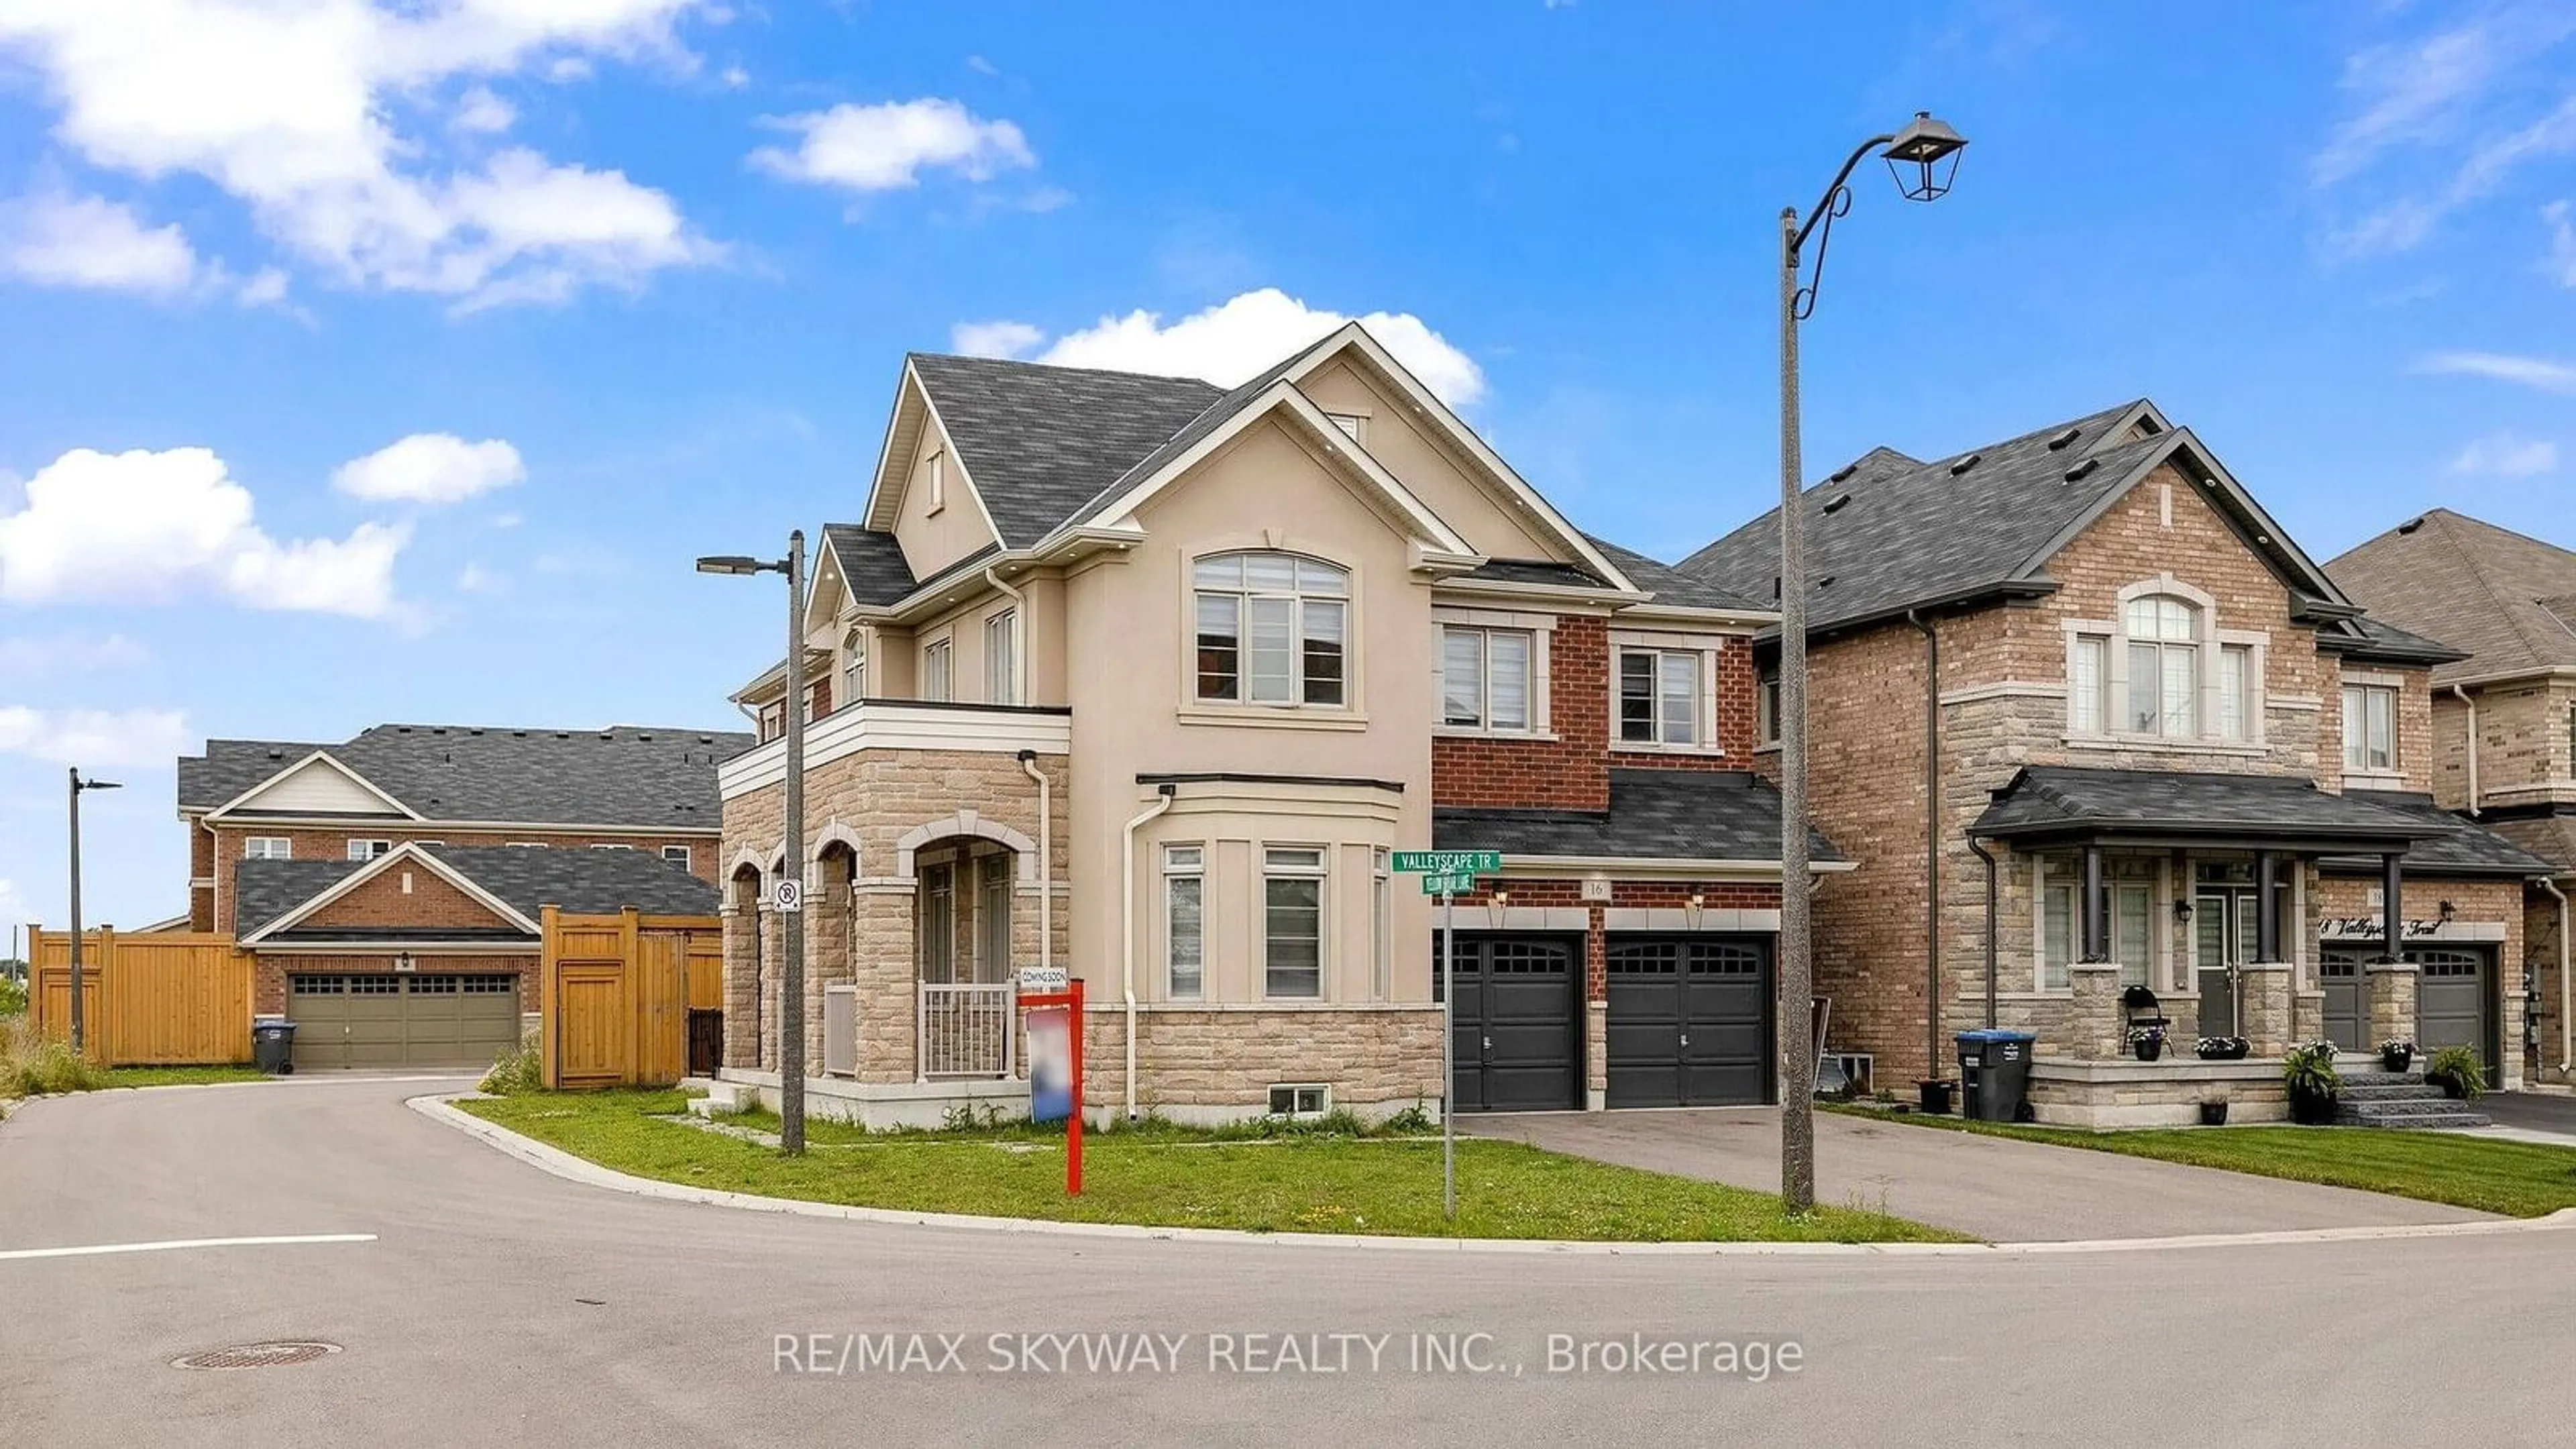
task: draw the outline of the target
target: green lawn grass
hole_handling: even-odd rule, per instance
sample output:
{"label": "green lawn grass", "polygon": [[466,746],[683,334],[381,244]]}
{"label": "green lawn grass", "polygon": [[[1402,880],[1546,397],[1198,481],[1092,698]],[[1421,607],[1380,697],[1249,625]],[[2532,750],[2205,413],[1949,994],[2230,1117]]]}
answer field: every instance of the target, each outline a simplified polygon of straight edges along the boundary
{"label": "green lawn grass", "polygon": [[2372,1191],[2518,1217],[2536,1217],[2576,1206],[2576,1149],[2439,1132],[2365,1128],[2270,1126],[2205,1129],[2150,1129],[2092,1132],[1890,1112],[1860,1106],[1829,1106],[1826,1110],[1923,1127],[1998,1136],[2306,1182]]}
{"label": "green lawn grass", "polygon": [[654,1118],[686,1109],[677,1092],[541,1093],[460,1102],[468,1112],[616,1170],[694,1186],[832,1203],[1023,1218],[1289,1232],[1636,1241],[1962,1241],[1958,1235],[1868,1211],[1831,1207],[1791,1220],[1773,1195],[1592,1162],[1510,1143],[1462,1138],[1457,1145],[1459,1220],[1445,1223],[1441,1211],[1441,1148],[1437,1140],[1304,1136],[1242,1141],[1170,1126],[1086,1135],[1083,1196],[1066,1197],[1061,1137],[1023,1126],[954,1133],[863,1133],[840,1124],[811,1123],[806,1156],[792,1159],[766,1146]]}

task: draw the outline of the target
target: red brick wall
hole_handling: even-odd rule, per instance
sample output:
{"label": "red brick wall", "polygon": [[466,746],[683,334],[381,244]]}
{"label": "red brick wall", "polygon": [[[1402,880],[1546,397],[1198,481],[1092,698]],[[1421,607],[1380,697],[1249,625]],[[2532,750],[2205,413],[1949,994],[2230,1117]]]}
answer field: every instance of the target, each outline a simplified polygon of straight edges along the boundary
{"label": "red brick wall", "polygon": [[[306,954],[260,953],[254,957],[254,1012],[274,1015],[285,1012],[288,974],[392,974],[394,954]],[[533,954],[415,955],[417,974],[466,974],[517,972],[522,1013],[539,1011],[538,958]]]}
{"label": "red brick wall", "polygon": [[327,829],[226,823],[196,834],[212,840],[210,862],[194,869],[196,878],[212,875],[217,883],[210,900],[208,918],[197,929],[234,931],[234,865],[242,859],[246,839],[252,836],[283,836],[290,839],[295,860],[346,860],[348,843],[354,839],[387,839],[399,845],[419,838],[459,846],[505,845],[520,842],[571,848],[611,845],[631,846],[657,854],[668,844],[689,847],[691,872],[712,883],[717,879],[718,840],[710,837],[458,830],[432,822],[387,822]]}
{"label": "red brick wall", "polygon": [[1597,616],[1559,617],[1549,642],[1550,740],[1436,736],[1433,741],[1433,797],[1435,805],[1599,810],[1607,808],[1609,768],[1751,769],[1756,723],[1756,682],[1750,638],[1732,635],[1721,642],[1716,669],[1716,737],[1725,754],[1672,754],[1654,751],[1614,751],[1611,747],[1609,621]]}
{"label": "red brick wall", "polygon": [[508,924],[485,905],[477,901],[443,877],[425,868],[404,864],[393,867],[333,901],[298,924],[316,927],[376,927],[487,928]]}

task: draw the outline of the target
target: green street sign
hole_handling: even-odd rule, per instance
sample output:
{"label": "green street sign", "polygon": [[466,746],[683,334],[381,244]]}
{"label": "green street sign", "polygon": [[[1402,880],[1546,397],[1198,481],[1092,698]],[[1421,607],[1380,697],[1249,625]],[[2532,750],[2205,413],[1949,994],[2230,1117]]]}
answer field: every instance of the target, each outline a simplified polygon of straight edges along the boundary
{"label": "green street sign", "polygon": [[1427,874],[1422,877],[1422,889],[1424,894],[1430,896],[1471,892],[1475,889],[1476,877],[1468,873],[1450,874]]}
{"label": "green street sign", "polygon": [[1395,851],[1393,857],[1394,869],[1399,872],[1441,874],[1490,874],[1500,872],[1504,866],[1500,852],[1487,850],[1452,850],[1448,851]]}

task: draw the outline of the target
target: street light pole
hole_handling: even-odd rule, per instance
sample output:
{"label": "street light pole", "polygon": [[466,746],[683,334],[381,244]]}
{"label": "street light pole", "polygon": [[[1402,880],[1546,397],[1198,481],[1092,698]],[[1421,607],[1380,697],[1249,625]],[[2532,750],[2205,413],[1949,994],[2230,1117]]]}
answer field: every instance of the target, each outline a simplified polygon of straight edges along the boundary
{"label": "street light pole", "polygon": [[84,791],[122,788],[117,782],[82,779],[77,766],[68,768],[69,782],[69,1042],[75,1057],[82,1053],[85,1043],[84,1001],[84,950],[81,896],[81,796]]}
{"label": "street light pole", "polygon": [[[1852,152],[1814,209],[1802,217],[1794,207],[1782,210],[1780,270],[1781,463],[1779,508],[1781,636],[1780,689],[1781,827],[1780,1046],[1784,1059],[1781,1123],[1781,1180],[1784,1211],[1798,1215],[1814,1208],[1814,1139],[1813,1096],[1819,1044],[1813,1040],[1813,974],[1807,731],[1807,593],[1803,537],[1798,324],[1812,311],[1833,221],[1851,208],[1850,175],[1863,159],[1882,148],[1906,198],[1931,201],[1948,191],[1964,139],[1923,111],[1902,130],[1869,138]],[[1802,288],[1799,280],[1805,243],[1813,235],[1817,276]],[[1909,181],[1904,167],[1919,168],[1919,180]],[[1947,161],[1948,171],[1936,177],[1935,168]],[[1937,1020],[1938,1002],[1925,1003]]]}

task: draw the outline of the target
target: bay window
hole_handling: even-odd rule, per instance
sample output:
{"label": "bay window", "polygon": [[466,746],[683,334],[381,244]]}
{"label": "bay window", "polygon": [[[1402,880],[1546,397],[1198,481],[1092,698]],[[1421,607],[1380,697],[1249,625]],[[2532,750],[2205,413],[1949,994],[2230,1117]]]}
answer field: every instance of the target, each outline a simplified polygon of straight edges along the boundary
{"label": "bay window", "polygon": [[1515,733],[1531,729],[1533,637],[1528,631],[1449,626],[1443,632],[1442,681],[1442,721],[1445,726]]}
{"label": "bay window", "polygon": [[1280,706],[1343,707],[1347,702],[1349,574],[1338,566],[1285,553],[1234,553],[1201,558],[1193,567],[1197,699],[1204,701]]}
{"label": "bay window", "polygon": [[1004,610],[987,618],[984,623],[985,665],[985,703],[1007,705],[1017,704],[1016,611]]}
{"label": "bay window", "polygon": [[1168,996],[1177,999],[1198,999],[1204,992],[1205,903],[1205,847],[1198,845],[1171,845],[1164,849],[1165,925]]}
{"label": "bay window", "polygon": [[946,701],[954,698],[954,666],[951,640],[942,639],[925,646],[923,653],[921,697],[926,700]]}

